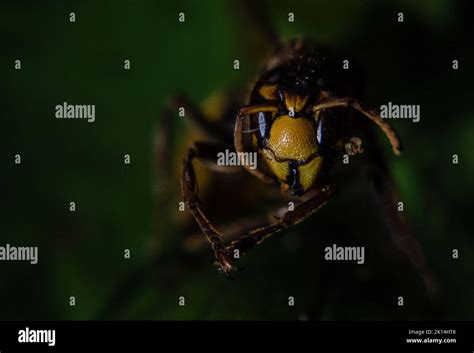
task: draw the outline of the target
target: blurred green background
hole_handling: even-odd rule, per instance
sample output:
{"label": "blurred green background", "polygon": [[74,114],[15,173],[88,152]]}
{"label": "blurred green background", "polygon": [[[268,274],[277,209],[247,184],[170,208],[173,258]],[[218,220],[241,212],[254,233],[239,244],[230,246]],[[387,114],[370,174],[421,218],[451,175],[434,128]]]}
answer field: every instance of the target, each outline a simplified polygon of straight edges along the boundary
{"label": "blurred green background", "polygon": [[[39,246],[39,264],[0,262],[0,319],[418,319],[425,318],[474,319],[474,248],[472,220],[474,161],[472,137],[474,133],[472,24],[473,2],[432,0],[420,1],[268,1],[268,11],[281,37],[308,36],[357,59],[365,69],[368,103],[375,107],[388,102],[421,105],[421,121],[416,124],[408,120],[392,121],[405,142],[405,154],[399,159],[387,155],[405,206],[406,217],[440,283],[442,300],[431,305],[415,270],[393,244],[372,200],[368,181],[357,180],[308,221],[273,238],[241,259],[245,269],[232,282],[219,275],[209,261],[213,257],[209,248],[194,255],[182,249],[183,230],[177,222],[178,179],[171,183],[177,198],[156,202],[155,189],[163,180],[156,180],[158,166],[153,162],[153,138],[168,96],[183,91],[197,104],[217,89],[243,86],[254,76],[259,57],[252,57],[244,47],[252,32],[232,1],[203,0],[149,1],[3,1],[0,5],[0,61],[2,133],[2,245]],[[367,260],[362,266],[347,262],[334,264],[323,260],[324,247],[334,244],[365,245]],[[96,121],[54,119],[54,107],[65,101],[72,104],[96,104]],[[178,118],[173,130],[173,149],[179,150],[178,143],[189,127]],[[395,304],[399,294],[406,298],[403,308]],[[186,12],[186,23],[178,23],[178,12]],[[123,164],[123,154],[131,154],[131,165]],[[233,59],[240,59],[241,70],[233,70]],[[21,154],[22,165],[14,165],[14,154]],[[131,70],[123,70],[123,60],[131,60]],[[295,13],[295,23],[287,22],[288,11]],[[459,154],[459,165],[451,164],[452,154]],[[69,212],[69,201],[76,201],[77,211]],[[16,58],[22,61],[21,71],[13,69]],[[452,248],[459,249],[460,259],[452,259]],[[69,12],[76,12],[76,23],[69,23]],[[397,12],[404,12],[404,23],[397,23]],[[452,70],[452,59],[459,59],[459,70]],[[124,249],[131,249],[131,259],[124,259]],[[76,306],[69,306],[69,296],[76,296]],[[296,297],[293,307],[287,305],[289,295]],[[179,295],[187,299],[184,307],[178,305]],[[175,176],[170,169],[168,182]]]}

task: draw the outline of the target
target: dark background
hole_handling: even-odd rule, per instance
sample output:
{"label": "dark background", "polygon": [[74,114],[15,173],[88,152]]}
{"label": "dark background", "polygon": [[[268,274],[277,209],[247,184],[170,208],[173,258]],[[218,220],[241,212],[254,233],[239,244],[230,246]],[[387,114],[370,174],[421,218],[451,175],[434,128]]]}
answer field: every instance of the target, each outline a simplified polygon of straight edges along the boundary
{"label": "dark background", "polygon": [[[268,11],[280,35],[287,38],[297,35],[311,37],[357,59],[365,69],[367,102],[375,108],[387,102],[421,105],[421,122],[391,121],[402,136],[406,151],[400,159],[391,156],[385,141],[381,140],[405,206],[405,214],[440,283],[441,299],[431,305],[414,268],[396,248],[378,214],[368,181],[356,180],[310,220],[268,241],[240,261],[246,269],[230,282],[214,270],[211,250],[182,250],[184,215],[178,215],[179,190],[176,166],[165,170],[167,177],[156,178],[166,167],[154,163],[153,145],[167,97],[183,91],[197,104],[216,90],[245,85],[255,72],[259,57],[251,56],[245,45],[253,32],[233,2],[212,0],[190,1],[86,1],[68,2],[4,1],[0,4],[0,102],[2,121],[2,245],[39,246],[39,263],[0,262],[0,319],[448,319],[474,319],[474,261],[471,212],[474,168],[472,135],[474,131],[472,24],[473,5],[468,1],[268,1]],[[366,264],[360,266],[351,262],[335,263],[323,261],[324,247],[334,244],[366,246]],[[54,107],[65,101],[72,104],[96,104],[96,121],[54,119]],[[175,161],[181,158],[189,125],[177,118],[170,145]],[[158,199],[156,189],[166,188],[174,197]],[[460,70],[451,70],[452,59],[459,59]],[[186,12],[186,23],[176,21],[180,11]],[[399,294],[405,297],[405,307],[396,306]],[[123,259],[123,249],[131,249],[132,259]],[[123,60],[131,59],[131,70],[123,70]],[[295,12],[295,23],[287,23],[288,12]],[[14,70],[15,59],[22,59],[22,70]],[[233,59],[240,59],[241,70],[233,70]],[[77,212],[69,212],[69,201],[76,201]],[[131,154],[131,165],[122,163],[125,153]],[[186,297],[186,306],[178,307],[178,296]],[[451,164],[452,154],[459,154],[459,165]],[[295,296],[295,307],[287,306],[288,296]],[[459,249],[460,259],[452,259],[452,248]],[[22,165],[13,164],[16,153],[21,154]],[[69,23],[69,12],[76,12],[76,23]],[[404,12],[404,23],[397,23],[397,12]],[[69,296],[76,296],[76,307],[69,306]],[[259,200],[248,200],[256,206]]]}

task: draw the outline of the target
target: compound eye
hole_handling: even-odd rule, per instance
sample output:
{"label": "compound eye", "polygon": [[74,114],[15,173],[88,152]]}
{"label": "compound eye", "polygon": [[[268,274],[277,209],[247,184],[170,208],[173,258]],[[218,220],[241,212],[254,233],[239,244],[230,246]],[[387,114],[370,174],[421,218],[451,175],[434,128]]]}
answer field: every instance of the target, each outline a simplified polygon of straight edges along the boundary
{"label": "compound eye", "polygon": [[267,112],[259,112],[252,116],[252,122],[251,127],[253,131],[257,132],[257,137],[260,147],[262,147],[263,141],[268,138],[272,122],[272,114]]}
{"label": "compound eye", "polygon": [[321,115],[318,119],[317,124],[316,134],[317,140],[318,145],[321,146],[323,142],[323,126],[322,119]]}

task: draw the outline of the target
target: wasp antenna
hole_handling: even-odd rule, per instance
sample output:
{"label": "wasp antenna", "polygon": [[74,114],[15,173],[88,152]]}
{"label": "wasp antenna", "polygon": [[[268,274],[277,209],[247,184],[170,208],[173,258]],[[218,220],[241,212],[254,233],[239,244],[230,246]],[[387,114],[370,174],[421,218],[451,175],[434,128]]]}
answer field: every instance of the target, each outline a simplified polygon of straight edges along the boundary
{"label": "wasp antenna", "polygon": [[247,130],[243,130],[242,133],[251,133],[255,132],[259,130],[259,128],[254,128],[256,129]]}
{"label": "wasp antenna", "polygon": [[385,134],[391,144],[393,153],[398,156],[401,154],[402,147],[399,139],[395,131],[390,124],[386,121],[376,112],[372,110],[366,108],[359,102],[351,99],[351,104],[354,108],[362,113],[372,121],[379,126],[379,127]]}
{"label": "wasp antenna", "polygon": [[278,112],[278,106],[275,104],[258,104],[254,105],[242,106],[239,110],[238,116],[241,117],[261,112]]}
{"label": "wasp antenna", "polygon": [[367,108],[361,103],[358,101],[348,97],[342,98],[331,96],[318,102],[313,108],[314,113],[321,110],[326,109],[337,107],[351,107],[355,109],[363,114],[372,121],[379,126],[379,127],[385,134],[391,144],[393,153],[397,156],[401,154],[401,144],[399,139],[395,131],[388,122],[387,122],[376,112]]}

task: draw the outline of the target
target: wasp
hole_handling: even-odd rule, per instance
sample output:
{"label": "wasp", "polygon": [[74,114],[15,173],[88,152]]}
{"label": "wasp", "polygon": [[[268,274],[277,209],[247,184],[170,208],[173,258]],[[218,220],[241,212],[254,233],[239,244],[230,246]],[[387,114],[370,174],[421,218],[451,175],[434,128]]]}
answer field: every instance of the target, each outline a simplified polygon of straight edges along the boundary
{"label": "wasp", "polygon": [[353,97],[338,95],[344,88],[331,85],[326,57],[322,56],[315,45],[308,41],[293,40],[282,45],[265,65],[261,76],[254,85],[249,98],[249,104],[239,108],[236,114],[234,129],[234,148],[237,153],[258,153],[258,168],[250,168],[248,164],[243,167],[256,178],[256,182],[280,185],[281,189],[306,200],[293,210],[287,212],[277,221],[264,227],[253,230],[226,246],[223,237],[205,214],[199,203],[197,182],[193,166],[193,159],[212,160],[216,155],[208,152],[219,150],[216,145],[201,145],[189,148],[183,164],[181,186],[183,199],[211,245],[219,268],[226,276],[235,270],[233,253],[243,254],[275,233],[301,222],[325,205],[334,192],[336,185],[325,178],[329,169],[342,154],[353,155],[363,152],[362,141],[358,136],[347,136],[343,126],[344,113],[333,114],[334,108],[354,109],[373,122],[385,133],[395,154],[400,155],[401,144],[393,128],[374,111]]}
{"label": "wasp", "polygon": [[[331,52],[310,40],[300,38],[284,41],[279,40],[258,17],[259,23],[276,44],[274,50],[264,63],[243,104],[236,107],[229,105],[219,112],[229,124],[220,126],[207,124],[204,114],[182,97],[175,100],[175,106],[186,106],[194,121],[209,132],[215,142],[197,142],[188,149],[182,163],[181,180],[181,193],[184,202],[212,248],[218,269],[228,277],[237,269],[235,263],[239,257],[277,233],[294,226],[317,212],[334,196],[338,182],[331,177],[331,171],[340,157],[354,156],[364,152],[363,139],[355,134],[356,121],[364,119],[380,130],[386,137],[393,153],[397,156],[401,154],[401,142],[393,127],[374,110],[368,107],[360,97],[359,86],[350,79],[350,74],[344,73],[341,64]],[[254,183],[269,184],[280,188],[283,193],[298,198],[296,207],[285,211],[276,216],[274,221],[246,232],[227,244],[226,238],[208,216],[200,199],[194,163],[197,159],[217,171],[216,156],[226,148],[230,148],[236,153],[257,153],[257,169],[244,164],[245,169],[254,179]],[[416,267],[425,267],[424,260],[420,260],[418,245],[415,240],[409,245],[400,245]],[[396,198],[389,186],[390,178],[385,175],[375,181],[383,198],[393,203]],[[391,225],[403,233],[405,224],[391,207],[388,213]]]}

